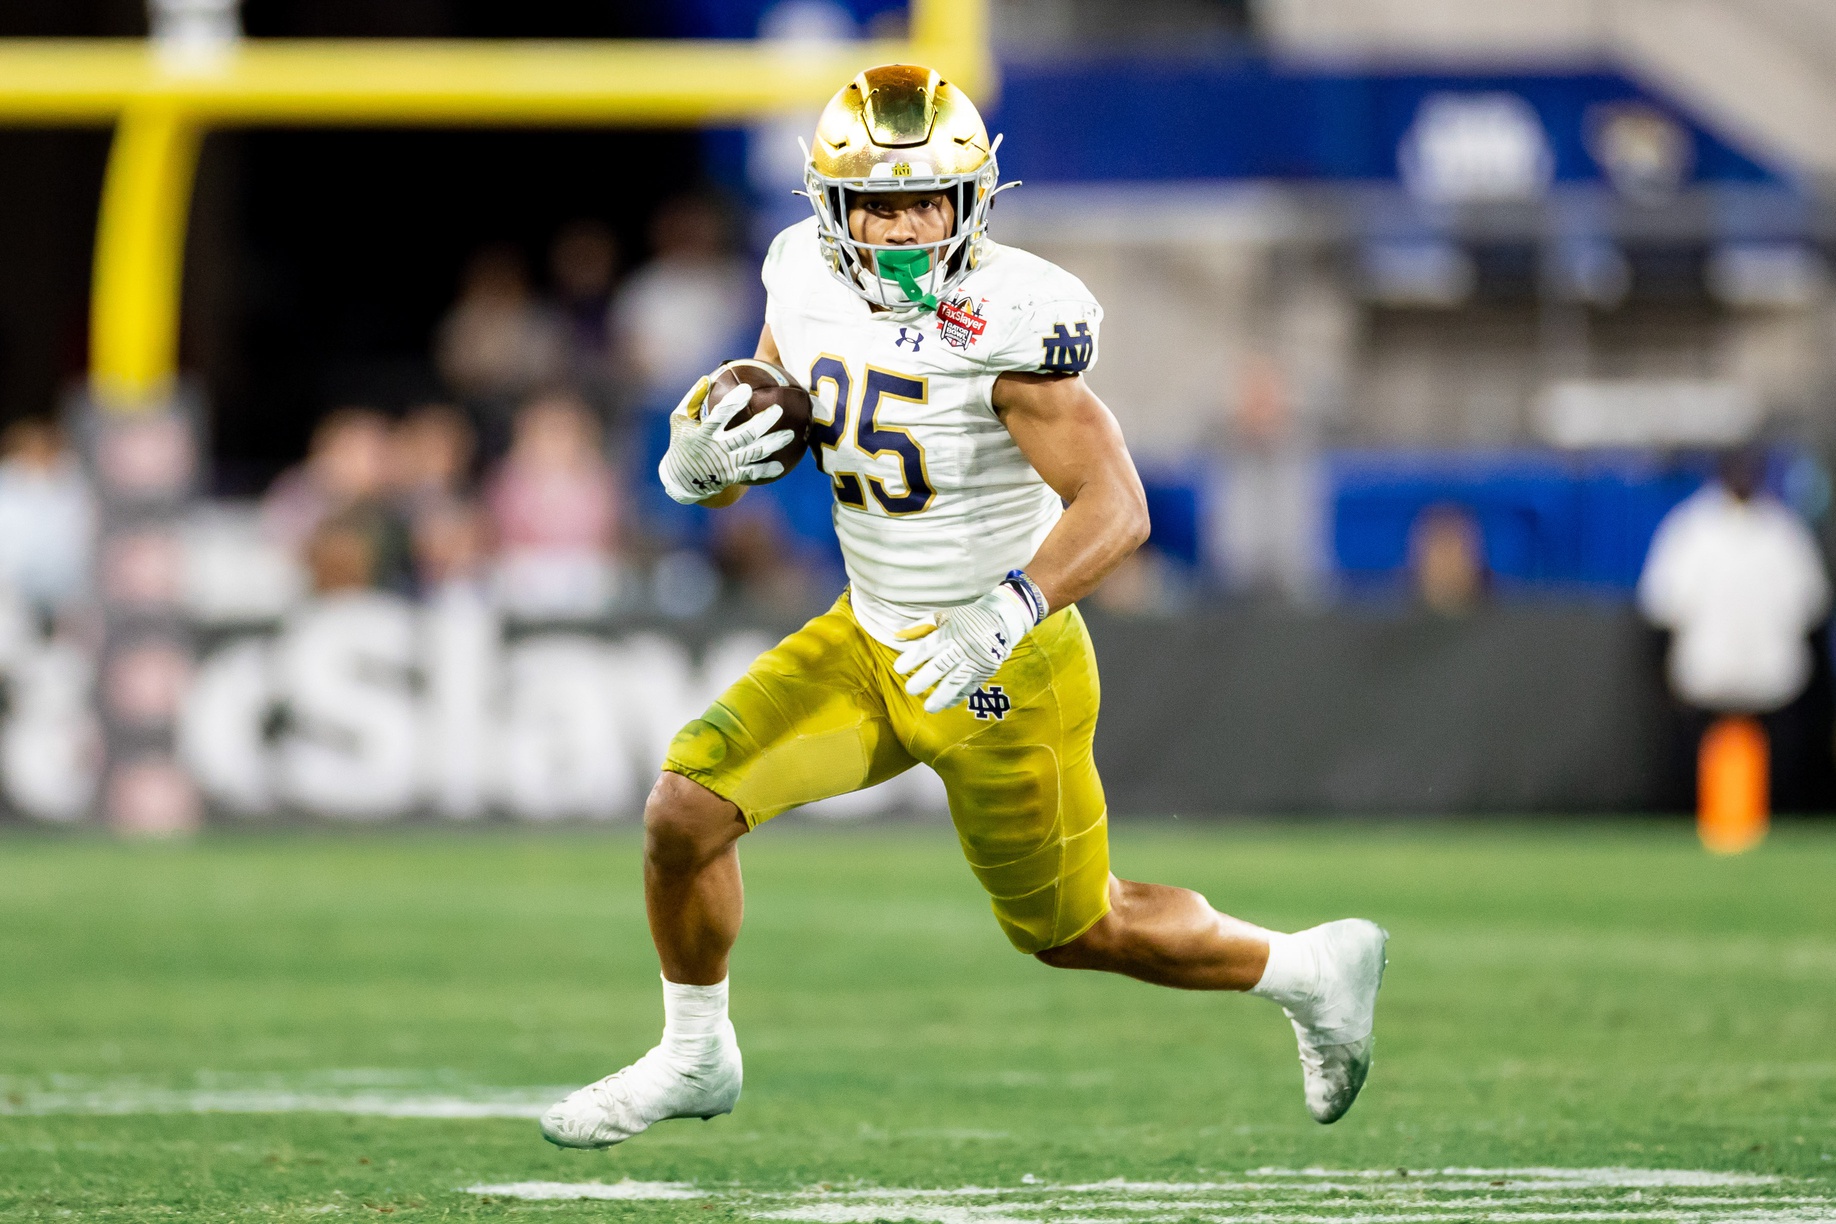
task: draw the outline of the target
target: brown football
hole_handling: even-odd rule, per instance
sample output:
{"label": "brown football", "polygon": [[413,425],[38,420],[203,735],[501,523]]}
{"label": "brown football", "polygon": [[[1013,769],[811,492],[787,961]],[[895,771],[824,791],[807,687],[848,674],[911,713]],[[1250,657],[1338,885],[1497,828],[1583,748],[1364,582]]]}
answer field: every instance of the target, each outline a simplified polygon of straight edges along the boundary
{"label": "brown football", "polygon": [[754,388],[751,399],[732,419],[726,428],[732,429],[771,405],[779,407],[783,413],[772,430],[791,429],[794,439],[768,458],[778,460],[787,475],[802,458],[808,446],[808,432],[812,417],[810,395],[783,369],[767,361],[749,358],[726,362],[713,373],[705,404],[711,407],[743,381]]}

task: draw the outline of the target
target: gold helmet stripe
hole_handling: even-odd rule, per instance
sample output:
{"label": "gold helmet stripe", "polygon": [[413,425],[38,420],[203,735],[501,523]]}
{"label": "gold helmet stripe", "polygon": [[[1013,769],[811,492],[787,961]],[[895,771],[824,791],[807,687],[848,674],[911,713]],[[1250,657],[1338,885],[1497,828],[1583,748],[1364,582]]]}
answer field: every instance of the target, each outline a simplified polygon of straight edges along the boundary
{"label": "gold helmet stripe", "polygon": [[861,115],[873,144],[888,148],[906,148],[925,144],[930,140],[937,113],[936,98],[941,79],[935,70],[925,70],[926,77],[921,86],[904,75],[882,74],[878,83],[868,81],[864,71],[849,87],[862,93]]}

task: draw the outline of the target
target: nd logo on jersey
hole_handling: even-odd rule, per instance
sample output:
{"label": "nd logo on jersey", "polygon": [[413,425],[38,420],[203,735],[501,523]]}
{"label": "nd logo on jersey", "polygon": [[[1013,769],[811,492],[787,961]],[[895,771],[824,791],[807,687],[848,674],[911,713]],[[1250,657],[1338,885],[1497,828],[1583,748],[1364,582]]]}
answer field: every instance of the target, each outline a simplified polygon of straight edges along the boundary
{"label": "nd logo on jersey", "polygon": [[1042,337],[1043,354],[1040,367],[1049,372],[1069,374],[1082,372],[1090,365],[1094,354],[1094,339],[1091,335],[1087,321],[1079,321],[1068,328],[1063,322],[1055,324],[1054,333]]}
{"label": "nd logo on jersey", "polygon": [[967,707],[979,721],[992,718],[1000,722],[1011,708],[1011,699],[1004,693],[1002,685],[980,686],[967,698]]}

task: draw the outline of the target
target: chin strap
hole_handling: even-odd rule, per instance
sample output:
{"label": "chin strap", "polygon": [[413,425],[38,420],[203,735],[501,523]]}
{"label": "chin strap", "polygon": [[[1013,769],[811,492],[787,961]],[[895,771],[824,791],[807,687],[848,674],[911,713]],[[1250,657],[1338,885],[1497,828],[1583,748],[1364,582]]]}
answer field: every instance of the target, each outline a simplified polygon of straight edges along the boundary
{"label": "chin strap", "polygon": [[934,295],[922,292],[915,275],[929,271],[931,256],[927,250],[885,251],[876,252],[875,266],[896,282],[912,303],[933,311],[937,310],[938,300]]}

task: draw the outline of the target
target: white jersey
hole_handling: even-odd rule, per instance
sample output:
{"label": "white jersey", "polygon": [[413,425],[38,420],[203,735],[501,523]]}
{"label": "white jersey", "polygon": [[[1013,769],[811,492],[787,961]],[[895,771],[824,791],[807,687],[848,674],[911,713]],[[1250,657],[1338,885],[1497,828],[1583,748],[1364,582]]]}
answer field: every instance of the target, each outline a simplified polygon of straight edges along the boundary
{"label": "white jersey", "polygon": [[994,588],[1013,569],[1025,567],[1062,513],[1062,501],[1035,471],[992,409],[996,377],[1007,371],[1075,373],[1094,365],[1102,310],[1079,279],[1031,253],[986,241],[979,266],[962,279],[936,313],[877,312],[832,276],[818,246],[814,217],[779,233],[765,261],[766,317],[785,369],[816,398],[809,447],[834,486],[833,515],[860,624],[875,638],[892,646],[897,632],[941,608],[972,602]]}

